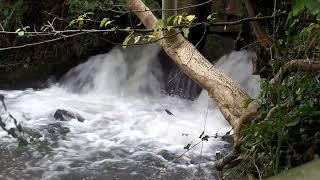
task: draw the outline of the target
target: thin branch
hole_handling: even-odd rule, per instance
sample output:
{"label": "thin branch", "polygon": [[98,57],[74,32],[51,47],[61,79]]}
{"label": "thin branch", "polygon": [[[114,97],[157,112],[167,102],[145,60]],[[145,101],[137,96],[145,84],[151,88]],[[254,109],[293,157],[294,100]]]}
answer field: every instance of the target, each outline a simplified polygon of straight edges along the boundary
{"label": "thin branch", "polygon": [[290,103],[286,102],[285,103],[278,105],[272,108],[271,109],[268,113],[266,117],[267,120],[271,119],[272,116],[281,109],[287,107],[285,108],[289,108],[289,104]]}
{"label": "thin branch", "polygon": [[15,49],[23,48],[28,47],[44,44],[49,43],[63,39],[64,39],[77,36],[84,34],[86,34],[86,32],[81,32],[83,33],[71,34],[73,35],[63,36],[58,38],[42,41],[34,43],[26,44],[18,46],[13,46],[2,48],[0,48],[0,51]]}
{"label": "thin branch", "polygon": [[[41,32],[34,32],[36,31],[30,32],[26,32],[26,34],[35,35],[52,35],[70,33],[86,32],[87,33],[96,33],[115,32],[117,31],[122,32],[129,32],[131,31],[127,29],[123,29],[119,28],[121,29],[100,29],[102,30],[96,29],[86,29],[66,30],[59,31]],[[228,22],[203,22],[193,23],[189,25],[191,26],[189,27],[194,27],[202,25],[211,26],[222,26],[235,25],[247,22],[254,21],[259,21],[266,20],[274,18],[274,16],[265,16],[263,17],[254,17],[244,18],[236,21]],[[135,29],[134,32],[147,33],[153,32],[155,30],[153,29]],[[0,31],[0,34],[18,34],[18,32],[12,31]],[[181,28],[186,26],[190,24],[188,22],[188,24],[182,24],[173,26],[170,28]],[[165,31],[165,29],[160,29],[160,31]]]}
{"label": "thin branch", "polygon": [[276,75],[272,80],[272,83],[275,84],[281,82],[284,77],[286,72],[289,71],[295,70],[300,71],[305,71],[309,72],[316,71],[320,71],[320,59],[296,59],[298,60],[293,60],[287,63],[284,67],[285,68],[281,68]]}
{"label": "thin branch", "polygon": [[[214,0],[208,0],[208,1],[201,3],[193,5],[191,5],[183,7],[171,9],[152,9],[138,10],[122,11],[124,12],[120,11],[112,10],[113,11],[120,13],[138,12],[148,12],[148,11],[152,12],[156,12],[171,11],[176,11],[188,9],[194,8],[208,4],[212,2]],[[125,6],[118,5],[117,7],[124,7],[125,9]],[[104,9],[100,7],[101,10],[109,10],[111,9]]]}

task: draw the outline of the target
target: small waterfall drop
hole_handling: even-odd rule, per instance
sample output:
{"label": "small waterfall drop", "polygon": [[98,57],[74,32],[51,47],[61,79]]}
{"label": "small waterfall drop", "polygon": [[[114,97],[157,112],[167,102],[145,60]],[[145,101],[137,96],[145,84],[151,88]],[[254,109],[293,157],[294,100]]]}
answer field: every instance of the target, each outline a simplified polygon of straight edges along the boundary
{"label": "small waterfall drop", "polygon": [[[192,180],[198,177],[205,179],[216,179],[217,175],[212,169],[216,151],[225,151],[228,143],[219,138],[214,138],[199,144],[186,153],[184,147],[189,144],[194,145],[200,142],[199,136],[205,129],[205,134],[213,137],[216,133],[223,135],[231,129],[204,90],[197,100],[191,101],[169,96],[162,92],[164,88],[161,69],[156,59],[159,49],[154,45],[126,49],[115,49],[106,54],[99,55],[92,57],[86,62],[72,69],[62,78],[60,83],[46,89],[38,90],[33,89],[13,91],[0,90],[0,94],[5,96],[7,106],[10,112],[21,122],[23,127],[33,128],[43,135],[40,145],[31,145],[23,150],[17,148],[17,144],[4,132],[0,130],[0,179],[39,179],[60,180],[77,179],[107,179],[138,180],[145,179]],[[232,53],[223,57],[217,64],[234,78],[239,77],[238,82],[244,88],[254,94],[257,88],[257,78],[250,75],[247,65],[251,56],[248,51]],[[57,109],[64,109],[81,115],[86,121],[80,122],[75,119],[68,121],[57,121],[52,117]],[[67,134],[60,134],[61,129],[68,129]],[[1,117],[5,118],[7,114],[1,110]],[[8,127],[13,125],[8,122]]]}

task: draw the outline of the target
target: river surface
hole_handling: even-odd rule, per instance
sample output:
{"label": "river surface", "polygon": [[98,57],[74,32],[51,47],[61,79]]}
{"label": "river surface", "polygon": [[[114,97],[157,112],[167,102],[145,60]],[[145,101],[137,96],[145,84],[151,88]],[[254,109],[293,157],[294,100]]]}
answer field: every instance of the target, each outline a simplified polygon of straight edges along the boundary
{"label": "river surface", "polygon": [[[109,53],[92,57],[86,62],[70,70],[59,83],[53,84],[48,88],[40,90],[31,89],[10,91],[0,90],[0,94],[5,95],[5,102],[9,112],[25,127],[37,130],[42,136],[37,142],[33,143],[22,149],[17,147],[15,139],[9,137],[4,131],[0,131],[0,179],[7,179],[20,180],[25,179],[76,180],[80,179],[123,180],[164,179],[172,180],[205,179],[217,179],[217,174],[214,170],[213,163],[218,152],[226,152],[228,143],[219,138],[212,137],[207,141],[201,142],[199,136],[204,130],[204,135],[214,136],[223,135],[231,129],[220,112],[208,97],[204,90],[196,101],[191,101],[166,95],[163,91],[162,72],[157,60],[158,49],[154,46],[126,49],[114,49]],[[238,83],[252,95],[257,96],[259,88],[257,86],[259,78],[251,75],[250,62],[251,53],[246,51],[232,53],[223,57],[217,64],[222,69],[236,79]],[[59,121],[54,119],[53,115],[57,109],[64,109],[81,115],[86,120],[80,123],[76,118],[69,121]],[[6,119],[7,114],[2,107],[0,111],[2,119]],[[13,121],[7,120],[7,127],[13,126]],[[191,148],[188,152],[183,148],[189,144]]]}

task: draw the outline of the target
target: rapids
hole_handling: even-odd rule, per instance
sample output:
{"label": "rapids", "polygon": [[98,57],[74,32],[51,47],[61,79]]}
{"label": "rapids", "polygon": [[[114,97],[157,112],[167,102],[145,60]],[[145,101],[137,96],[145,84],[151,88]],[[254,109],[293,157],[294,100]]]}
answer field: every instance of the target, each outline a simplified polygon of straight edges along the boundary
{"label": "rapids", "polygon": [[[200,144],[199,136],[204,130],[206,135],[214,136],[216,134],[223,135],[231,129],[219,111],[208,97],[204,90],[196,101],[191,101],[166,95],[163,91],[162,72],[157,58],[158,48],[150,45],[137,48],[120,49],[116,48],[108,53],[92,57],[86,62],[70,70],[57,84],[53,84],[48,88],[40,90],[31,89],[10,91],[0,89],[0,94],[4,95],[8,110],[23,126],[35,129],[43,135],[38,143],[32,144],[23,149],[17,147],[15,139],[9,137],[4,131],[0,130],[0,179],[48,179],[52,180],[87,179],[117,179],[121,180],[164,179],[180,180],[195,179],[216,179],[217,175],[213,168],[213,163],[217,152],[226,152],[228,143],[219,138],[212,138]],[[258,77],[251,75],[250,63],[251,53],[246,51],[232,53],[221,58],[217,65],[236,80],[247,92],[254,96],[258,96]],[[77,113],[86,119],[83,123],[75,120],[60,122],[54,119],[53,115],[57,109],[63,109]],[[53,132],[48,128],[57,125],[70,129],[69,133],[61,134],[57,131]],[[184,148],[188,143],[199,144],[186,153]],[[4,110],[0,109],[2,120],[8,115]],[[8,127],[13,126],[13,122],[6,122]]]}

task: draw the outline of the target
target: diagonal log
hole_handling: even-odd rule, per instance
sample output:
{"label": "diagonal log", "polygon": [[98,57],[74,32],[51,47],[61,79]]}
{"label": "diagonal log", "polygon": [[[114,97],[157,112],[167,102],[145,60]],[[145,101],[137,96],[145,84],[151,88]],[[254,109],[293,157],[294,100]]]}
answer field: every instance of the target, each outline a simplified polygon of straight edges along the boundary
{"label": "diagonal log", "polygon": [[[197,50],[195,46],[185,39],[180,33],[168,38],[164,38],[159,41],[160,46],[164,50],[174,63],[180,67],[182,71],[203,88],[207,90],[209,95],[214,101],[226,119],[233,128],[239,129],[244,121],[241,117],[246,111],[253,111],[244,108],[244,102],[248,95],[238,86],[235,83],[231,78],[215,67]],[[137,17],[139,18],[146,28],[151,29],[156,27],[157,18],[154,15],[144,3],[140,0],[127,0],[128,9],[134,12]],[[161,38],[167,34],[172,34],[171,30],[170,32],[158,33],[157,38]],[[235,140],[235,144],[238,144],[240,133],[234,136]],[[251,106],[255,108],[257,106]]]}
{"label": "diagonal log", "polygon": [[[237,120],[241,115],[243,111],[243,106],[244,98],[248,96],[245,92],[236,85],[233,80],[228,77],[224,73],[213,66],[190,42],[183,38],[182,34],[178,34],[173,37],[163,39],[158,43],[169,56],[182,70],[186,74],[203,88],[207,90],[209,94],[214,100],[226,118],[232,126],[235,126]],[[157,19],[150,10],[145,12],[134,12],[146,27],[150,29],[155,28]],[[145,10],[148,9],[141,0],[127,0],[128,8],[133,11]],[[158,38],[164,36],[160,33],[158,33]]]}

